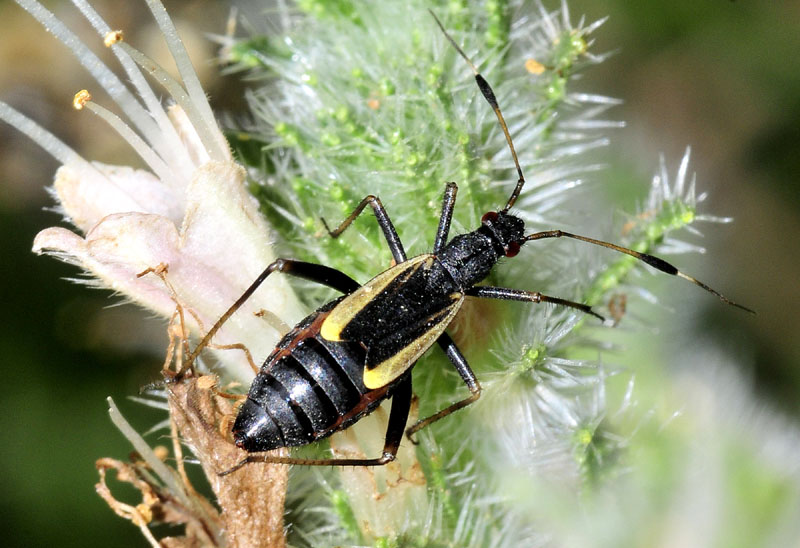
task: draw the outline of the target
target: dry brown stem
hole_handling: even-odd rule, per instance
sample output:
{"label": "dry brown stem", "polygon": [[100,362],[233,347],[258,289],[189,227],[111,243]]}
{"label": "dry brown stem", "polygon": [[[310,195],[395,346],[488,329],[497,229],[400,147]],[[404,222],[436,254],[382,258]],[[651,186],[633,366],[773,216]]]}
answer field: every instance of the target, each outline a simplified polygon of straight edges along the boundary
{"label": "dry brown stem", "polygon": [[206,378],[187,378],[169,385],[169,398],[170,414],[176,425],[183,442],[193,448],[193,452],[200,462],[214,492],[221,510],[222,525],[225,532],[227,547],[285,547],[285,539],[283,523],[284,504],[288,478],[288,467],[284,465],[262,464],[251,464],[236,472],[223,477],[217,475],[232,466],[246,456],[245,452],[237,448],[226,436],[220,426],[234,411],[231,402],[207,386]]}

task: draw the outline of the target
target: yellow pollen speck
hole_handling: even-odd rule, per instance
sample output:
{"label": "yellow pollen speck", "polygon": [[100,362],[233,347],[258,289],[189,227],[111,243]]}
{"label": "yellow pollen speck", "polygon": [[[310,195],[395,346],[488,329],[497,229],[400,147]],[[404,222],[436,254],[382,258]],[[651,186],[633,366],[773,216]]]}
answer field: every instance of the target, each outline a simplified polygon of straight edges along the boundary
{"label": "yellow pollen speck", "polygon": [[169,450],[164,446],[159,445],[155,447],[153,451],[157,458],[162,461],[165,461],[166,459],[169,455]]}
{"label": "yellow pollen speck", "polygon": [[545,70],[545,66],[537,61],[533,59],[527,59],[524,65],[526,70],[530,73],[536,75],[542,74]]}
{"label": "yellow pollen speck", "polygon": [[147,504],[142,503],[135,507],[136,513],[132,518],[133,523],[138,526],[145,525],[151,522],[153,518],[153,513],[151,508]]}
{"label": "yellow pollen speck", "polygon": [[635,228],[636,224],[632,221],[627,221],[623,226],[621,231],[622,235],[626,235],[628,234]]}
{"label": "yellow pollen speck", "polygon": [[378,99],[372,98],[367,101],[367,105],[370,109],[377,110],[378,110],[380,106],[380,102]]}
{"label": "yellow pollen speck", "polygon": [[104,38],[104,44],[106,47],[110,47],[118,42],[123,41],[124,37],[122,30],[112,30],[107,33]]}
{"label": "yellow pollen speck", "polygon": [[77,110],[82,110],[86,104],[88,102],[92,100],[92,96],[88,91],[84,89],[76,93],[73,99],[73,107]]}

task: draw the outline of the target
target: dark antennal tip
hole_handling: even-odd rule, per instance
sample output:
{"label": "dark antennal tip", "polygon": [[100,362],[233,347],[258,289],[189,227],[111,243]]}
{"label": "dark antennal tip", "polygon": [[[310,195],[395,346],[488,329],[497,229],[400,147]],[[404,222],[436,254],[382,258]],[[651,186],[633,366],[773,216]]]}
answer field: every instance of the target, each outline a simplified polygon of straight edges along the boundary
{"label": "dark antennal tip", "polygon": [[450,35],[433,11],[429,9],[430,13],[446,38],[471,68],[474,74],[478,86],[482,94],[489,104],[494,112],[500,125],[511,153],[518,175],[518,181],[505,207],[502,211],[505,213],[513,206],[520,194],[525,183],[523,172],[508,128],[494,93],[491,87],[478,70],[476,66]]}
{"label": "dark antennal tip", "polygon": [[681,272],[677,272],[676,275],[700,287],[718,297],[724,303],[732,306],[754,315],[757,313],[754,310],[739,304],[729,299],[717,291],[707,285],[692,277]]}
{"label": "dark antennal tip", "polygon": [[479,72],[474,64],[461,48],[450,35],[447,31],[442,23],[436,15],[431,9],[428,9],[429,12],[446,38],[456,50],[460,55],[469,65],[472,69],[475,74],[479,76]]}
{"label": "dark antennal tip", "polygon": [[731,300],[709,286],[690,276],[680,271],[676,267],[664,260],[649,254],[643,253],[638,253],[634,252],[632,255],[638,258],[647,264],[661,271],[684,279],[698,286],[716,296],[724,303],[735,307],[752,314],[756,314],[754,310],[750,309]]}
{"label": "dark antennal tip", "polygon": [[754,310],[744,306],[732,301],[726,301],[727,303],[728,304],[746,312],[752,315],[757,315],[757,312]]}
{"label": "dark antennal tip", "polygon": [[639,253],[637,257],[647,264],[661,271],[684,279],[698,286],[719,298],[724,303],[735,307],[752,314],[756,314],[754,310],[750,309],[731,300],[709,286],[701,282],[695,278],[682,272],[666,261],[655,256],[644,253]]}
{"label": "dark antennal tip", "polygon": [[666,261],[655,256],[644,253],[637,253],[632,255],[638,258],[647,264],[661,271],[684,279],[698,286],[716,296],[724,303],[735,307],[752,314],[756,314],[754,310],[750,309],[731,300],[709,286],[690,276],[682,272]]}
{"label": "dark antennal tip", "polygon": [[676,267],[664,260],[649,254],[643,253],[607,242],[574,234],[559,230],[552,230],[534,233],[527,236],[523,239],[522,243],[539,239],[567,237],[607,248],[633,257],[657,269],[662,272],[682,278],[700,287],[718,297],[722,302],[735,307],[752,314],[757,314],[754,310],[750,309],[731,300],[712,288],[696,279],[680,271]]}

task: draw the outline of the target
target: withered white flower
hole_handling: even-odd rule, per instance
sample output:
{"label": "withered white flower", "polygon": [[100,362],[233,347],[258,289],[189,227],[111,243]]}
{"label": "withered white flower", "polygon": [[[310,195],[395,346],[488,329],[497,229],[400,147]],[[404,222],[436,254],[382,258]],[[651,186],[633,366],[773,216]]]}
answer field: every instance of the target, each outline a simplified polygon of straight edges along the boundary
{"label": "withered white flower", "polygon": [[[247,190],[245,169],[235,163],[177,32],[159,0],[147,0],[181,75],[182,82],[175,81],[162,68],[123,41],[122,32],[113,30],[85,0],[72,0],[116,56],[135,90],[134,94],[79,38],[36,0],[16,0],[49,31],[70,48],[82,64],[113,99],[128,122],[91,101],[91,95],[83,90],[75,97],[75,108],[87,108],[107,121],[110,127],[134,148],[150,171],[87,161],[51,133],[1,101],[0,118],[19,129],[62,163],[56,174],[53,191],[66,218],[77,228],[75,232],[59,227],[46,228],[35,237],[33,251],[51,254],[82,267],[101,284],[166,317],[176,311],[175,297],[186,310],[187,328],[196,335],[204,333],[275,257],[271,244],[272,233]],[[302,315],[302,308],[284,278],[272,276],[213,340],[218,345],[245,343],[255,356],[265,356],[275,346],[284,324],[294,324]],[[232,378],[247,381],[254,375],[243,353],[229,350],[216,352]],[[166,108],[145,79],[142,69],[156,79],[172,97]],[[174,293],[158,276],[138,274],[163,265],[167,267],[166,277]],[[259,317],[255,313],[264,310],[273,313]]]}

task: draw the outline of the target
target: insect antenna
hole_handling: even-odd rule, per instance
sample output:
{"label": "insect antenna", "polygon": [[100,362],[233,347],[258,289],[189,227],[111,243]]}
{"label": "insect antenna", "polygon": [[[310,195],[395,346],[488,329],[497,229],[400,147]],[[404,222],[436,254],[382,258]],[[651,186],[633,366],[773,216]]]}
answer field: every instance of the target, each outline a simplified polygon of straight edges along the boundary
{"label": "insect antenna", "polygon": [[493,110],[499,122],[510,150],[518,175],[518,180],[514,189],[506,205],[500,212],[507,213],[517,200],[526,181],[525,180],[511,136],[504,118],[492,88],[480,73],[475,65],[462,49],[449,34],[433,11],[429,9],[430,12],[440,29],[446,38],[471,68],[473,72],[478,86],[481,92]]}
{"label": "insect antenna", "polygon": [[646,253],[642,253],[607,242],[559,230],[546,231],[539,232],[526,236],[521,243],[540,239],[565,237],[574,239],[611,249],[631,256],[653,267],[662,272],[682,278],[700,287],[716,296],[723,302],[755,315],[755,311],[737,303],[729,299],[720,293],[697,279],[682,272],[674,266],[661,258]]}

